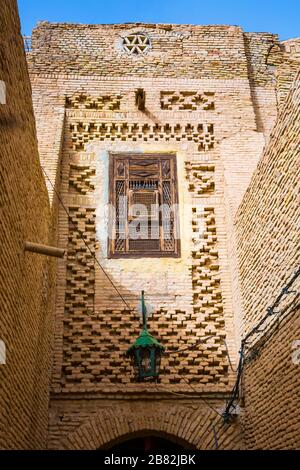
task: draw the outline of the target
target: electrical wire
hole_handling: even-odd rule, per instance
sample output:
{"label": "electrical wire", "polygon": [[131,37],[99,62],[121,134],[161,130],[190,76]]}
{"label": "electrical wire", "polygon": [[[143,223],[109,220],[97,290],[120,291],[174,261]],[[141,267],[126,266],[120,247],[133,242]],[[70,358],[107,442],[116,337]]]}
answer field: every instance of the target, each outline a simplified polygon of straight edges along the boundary
{"label": "electrical wire", "polygon": [[[213,438],[215,449],[218,450],[219,448],[219,441],[222,437],[226,430],[220,435],[220,431],[224,428],[225,423],[223,418],[223,414],[220,413],[213,407],[202,397],[198,397],[199,401],[203,401],[206,405],[211,410],[217,415],[215,420],[211,424],[211,426],[208,432],[212,431],[212,436],[211,440],[207,443],[206,447],[210,445]],[[175,392],[171,390],[158,388],[158,386],[156,383],[156,390],[159,394],[162,391],[177,396],[181,398],[191,398],[190,396],[180,392]],[[205,432],[203,439],[201,441],[201,445],[208,434]],[[218,428],[215,427],[219,424]],[[217,438],[219,433],[219,439]]]}
{"label": "electrical wire", "polygon": [[[188,395],[183,392],[184,393],[179,392],[175,392],[171,390],[164,388],[159,389],[157,384],[156,383],[156,388],[157,392],[162,392],[160,391],[166,392],[170,394],[175,395],[182,398],[191,398],[190,395]],[[215,408],[210,405],[209,402],[202,397],[198,396],[198,399],[205,403],[210,409],[220,417],[222,417],[222,414],[218,412]],[[198,395],[199,395],[199,391],[198,391],[193,388],[192,387],[192,391]],[[187,381],[187,385],[191,386],[190,385]]]}
{"label": "electrical wire", "polygon": [[216,451],[217,450],[219,449],[219,446],[217,434],[215,427],[215,425],[213,422],[212,427],[214,438]]}
{"label": "electrical wire", "polygon": [[232,372],[236,373],[238,369],[234,369],[229,353],[227,342],[223,339],[214,335],[208,337],[204,336],[200,337],[194,344],[181,349],[165,351],[164,354],[169,355],[176,353],[184,352],[189,350],[193,350],[200,344],[206,344],[206,342],[210,339],[218,338],[225,346],[226,350],[226,355],[229,363],[230,369],[231,367]]}
{"label": "electrical wire", "polygon": [[232,372],[236,373],[237,371],[237,369],[234,369],[230,356],[228,348],[227,342],[221,338],[221,340],[225,346],[226,350],[226,354],[228,359],[229,365],[232,371]]}
{"label": "electrical wire", "polygon": [[105,270],[100,263],[90,248],[88,244],[84,238],[82,234],[78,229],[72,219],[58,191],[57,191],[50,178],[47,174],[43,167],[41,167],[46,177],[49,182],[59,201],[63,209],[67,215],[68,216],[68,220],[72,223],[73,227],[79,234],[86,247],[100,268],[103,273],[109,281],[116,291],[121,299],[127,307],[131,313],[135,309],[131,308],[119,290]]}
{"label": "electrical wire", "polygon": [[[222,416],[222,414],[218,412],[215,408],[210,405],[209,402],[202,397],[199,397],[201,401],[202,401],[213,411],[220,416]],[[194,393],[199,393],[184,377],[182,377],[183,381],[189,386]]]}
{"label": "electrical wire", "polygon": [[[285,287],[281,291],[277,298],[275,300],[272,306],[268,307],[266,315],[254,326],[241,342],[241,347],[239,353],[240,356],[237,371],[237,376],[235,384],[232,390],[230,399],[227,404],[225,410],[223,414],[224,421],[227,422],[230,420],[232,409],[236,407],[236,402],[239,397],[240,385],[243,371],[246,360],[246,349],[247,343],[252,336],[257,333],[262,333],[265,331],[260,328],[266,323],[267,319],[276,314],[279,317],[286,309],[280,312],[275,312],[275,310],[279,305],[284,296],[288,295],[292,293],[297,293],[297,298],[299,293],[290,290],[291,287],[300,275],[300,266]],[[252,349],[254,347],[250,348],[250,354]],[[255,354],[258,354],[257,350]]]}
{"label": "electrical wire", "polygon": [[205,344],[208,340],[217,337],[215,336],[211,336],[207,337],[205,336],[201,336],[196,342],[189,346],[179,349],[173,350],[169,350],[164,352],[165,355],[171,355],[171,354],[184,352],[186,351],[195,349],[199,344]]}
{"label": "electrical wire", "polygon": [[[273,324],[269,326],[268,330],[261,332],[263,333],[259,339],[252,345],[249,348],[246,343],[245,352],[245,364],[256,358],[264,347],[267,342],[272,338],[277,331],[279,327],[279,318],[277,314],[277,321],[273,323]],[[300,299],[300,295],[299,293],[292,303],[296,305],[292,309],[290,304],[280,312],[280,323],[282,323],[288,316],[297,311],[299,307],[298,303],[295,304],[295,301]]]}

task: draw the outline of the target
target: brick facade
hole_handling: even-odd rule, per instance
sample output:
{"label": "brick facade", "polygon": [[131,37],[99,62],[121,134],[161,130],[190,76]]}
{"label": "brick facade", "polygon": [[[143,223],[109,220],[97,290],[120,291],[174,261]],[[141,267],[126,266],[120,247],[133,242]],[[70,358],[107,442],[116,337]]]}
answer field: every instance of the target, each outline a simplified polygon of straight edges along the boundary
{"label": "brick facade", "polygon": [[[223,450],[230,448],[236,450],[241,450],[243,445],[241,438],[239,425],[235,422],[230,425],[223,424],[221,417],[217,418],[215,412],[197,404],[192,405],[187,403],[179,404],[173,400],[165,402],[161,399],[160,402],[144,403],[121,403],[116,406],[108,404],[100,407],[100,411],[96,411],[94,407],[83,409],[80,414],[70,403],[62,408],[58,407],[55,411],[60,418],[68,407],[68,415],[64,424],[60,423],[63,428],[67,430],[66,437],[59,446],[66,450],[80,450],[84,449],[93,450],[100,448],[106,449],[110,446],[118,443],[127,438],[151,435],[163,436],[182,445],[187,449],[208,450],[216,449]],[[84,418],[84,423],[79,422]]]}
{"label": "brick facade", "polygon": [[53,311],[54,263],[47,257],[24,251],[24,241],[51,244],[51,214],[46,187],[39,160],[31,94],[31,90],[16,4],[16,0],[0,0],[0,80],[6,83],[6,104],[0,104],[0,149],[1,154],[0,171],[0,263],[1,267],[0,288],[0,340],[6,344],[6,364],[0,364],[0,449],[45,449],[47,439],[49,391],[51,360],[50,354],[53,329]]}
{"label": "brick facade", "polygon": [[[273,61],[282,62],[283,56],[276,36],[269,34],[245,34],[239,27],[220,27],[148,25],[99,25],[93,26],[40,23],[34,32],[32,40],[33,49],[28,58],[31,76],[41,158],[53,181],[59,170],[63,178],[56,184],[71,218],[61,207],[59,215],[59,246],[68,248],[68,257],[59,263],[56,303],[56,326],[50,426],[50,447],[61,447],[67,430],[72,429],[74,420],[67,404],[77,397],[83,414],[101,412],[91,404],[100,398],[109,403],[117,403],[116,394],[130,401],[137,395],[141,401],[147,396],[157,397],[177,393],[191,395],[190,404],[201,403],[201,396],[207,396],[222,408],[235,378],[229,367],[225,343],[234,364],[237,341],[234,314],[239,315],[233,278],[235,253],[231,257],[233,230],[232,221],[277,115],[275,70],[267,64],[271,48],[275,48]],[[178,171],[181,237],[181,257],[177,259],[142,259],[127,259],[109,259],[107,248],[107,217],[103,209],[108,204],[108,153],[113,152],[176,153]],[[162,362],[163,370],[158,384],[138,384],[133,380],[131,366],[123,353],[138,335],[140,318],[135,309],[142,288],[155,311],[148,322],[151,330],[171,352]],[[122,37],[136,33],[142,33],[152,44],[145,54],[132,56],[122,50]],[[129,312],[93,258],[94,253],[133,310]],[[137,87],[146,92],[146,110],[139,112],[134,101]],[[192,347],[205,335],[209,338],[205,347]],[[183,346],[191,347],[185,353],[175,352]],[[199,392],[200,401],[191,396]],[[45,133],[45,115],[49,124]],[[94,399],[87,402],[86,393]],[[61,419],[55,412],[61,410]]]}
{"label": "brick facade", "polygon": [[[11,164],[20,195],[24,190],[30,200],[13,198],[12,185],[7,190],[13,209],[5,217],[15,216],[25,227],[18,228],[6,254],[15,277],[6,281],[4,292],[11,292],[25,260],[33,277],[22,278],[20,301],[8,305],[7,311],[19,315],[20,333],[13,335],[9,327],[5,333],[24,354],[20,367],[35,354],[35,365],[22,384],[19,398],[26,410],[22,432],[13,423],[10,444],[2,435],[3,446],[60,449],[91,449],[106,448],[131,436],[161,435],[189,447],[198,449],[293,448],[297,446],[297,421],[290,405],[286,404],[288,424],[282,419],[280,434],[275,436],[283,399],[281,390],[275,390],[276,413],[270,420],[266,397],[275,382],[294,397],[295,369],[289,362],[289,343],[297,333],[288,317],[259,357],[246,365],[243,385],[245,405],[241,416],[226,425],[220,416],[234,384],[237,352],[241,338],[258,319],[287,277],[286,266],[296,263],[296,190],[297,178],[295,149],[299,135],[297,112],[299,88],[297,83],[271,134],[279,109],[286,98],[298,67],[297,44],[281,44],[276,35],[265,33],[244,33],[240,27],[136,24],[116,25],[72,25],[41,22],[33,32],[31,51],[27,53],[40,161],[47,175],[48,202],[38,159],[28,83],[25,108],[31,121],[31,134],[21,134],[28,157],[22,159],[23,167],[13,155],[18,155],[16,134],[13,149],[6,138],[3,143],[8,166],[3,166],[4,182]],[[176,154],[178,183],[181,254],[179,258],[110,258],[108,252],[109,152],[144,154]],[[141,316],[137,309],[141,290],[145,290],[147,301],[154,307],[149,319],[150,332],[168,349],[162,360],[162,370],[158,382],[137,383],[125,353],[140,331]],[[56,264],[35,255],[23,254],[21,233],[66,249],[68,254]],[[132,36],[138,33],[143,39],[144,54],[130,54]],[[284,344],[284,368],[288,370],[289,384],[284,388],[278,345]],[[137,109],[136,90],[141,88],[146,95],[145,110]],[[18,342],[25,329],[37,340],[21,347]],[[27,303],[29,317],[18,314],[23,302]],[[40,375],[39,389],[34,399],[32,393],[36,388],[36,370]],[[15,112],[19,109],[24,98],[15,96]],[[33,415],[33,407],[38,410],[30,427],[25,421]],[[281,378],[269,372],[271,359],[272,363]],[[29,216],[24,220],[21,203],[26,205]],[[51,294],[57,265],[55,299]],[[5,381],[9,393],[18,385]],[[50,366],[49,348],[53,337],[53,352]],[[8,219],[8,226],[19,227],[18,222]],[[119,297],[109,278],[121,293],[127,304]],[[289,239],[285,238],[287,224],[291,228]],[[128,37],[127,53],[121,44]],[[27,80],[25,66],[20,83]],[[45,212],[42,225],[35,222]],[[35,187],[29,186],[34,171]],[[38,322],[42,310],[43,326]],[[2,365],[0,371],[11,370]],[[52,337],[52,319],[55,323]]]}

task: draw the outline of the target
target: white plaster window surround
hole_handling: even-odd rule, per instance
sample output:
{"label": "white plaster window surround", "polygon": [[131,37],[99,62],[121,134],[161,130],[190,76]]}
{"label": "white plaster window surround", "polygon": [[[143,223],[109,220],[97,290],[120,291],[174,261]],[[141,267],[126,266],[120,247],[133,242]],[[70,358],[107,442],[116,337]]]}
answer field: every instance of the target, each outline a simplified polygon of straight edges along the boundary
{"label": "white plaster window surround", "polygon": [[0,340],[0,365],[5,365],[6,363],[6,346],[4,342],[5,341]]}
{"label": "white plaster window surround", "polygon": [[6,85],[4,81],[0,80],[0,103],[1,105],[5,105],[6,103]]}
{"label": "white plaster window surround", "polygon": [[121,43],[123,51],[132,56],[143,55],[150,50],[152,45],[150,37],[146,33],[142,32],[133,32],[129,33],[122,37]]}

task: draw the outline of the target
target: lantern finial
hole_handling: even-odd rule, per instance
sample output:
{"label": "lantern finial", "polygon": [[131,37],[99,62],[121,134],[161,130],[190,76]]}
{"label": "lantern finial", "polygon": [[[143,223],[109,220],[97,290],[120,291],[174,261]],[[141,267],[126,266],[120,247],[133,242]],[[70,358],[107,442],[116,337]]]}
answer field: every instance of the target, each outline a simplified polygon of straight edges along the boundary
{"label": "lantern finial", "polygon": [[143,329],[147,330],[147,312],[145,303],[144,294],[144,290],[142,290],[141,295],[142,312],[143,324]]}
{"label": "lantern finial", "polygon": [[128,349],[127,354],[131,357],[137,379],[142,380],[148,378],[152,378],[154,379],[158,377],[159,373],[160,362],[161,356],[165,348],[147,331],[147,311],[144,296],[144,291],[142,291],[141,300],[143,324],[142,325],[142,330],[139,336],[132,346]]}

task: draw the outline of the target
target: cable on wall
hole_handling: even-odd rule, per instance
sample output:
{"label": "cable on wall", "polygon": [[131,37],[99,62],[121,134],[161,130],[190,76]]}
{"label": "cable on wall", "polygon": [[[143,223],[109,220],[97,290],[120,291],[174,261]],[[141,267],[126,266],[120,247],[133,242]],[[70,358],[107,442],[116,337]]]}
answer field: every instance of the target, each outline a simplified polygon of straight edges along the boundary
{"label": "cable on wall", "polygon": [[[298,293],[290,290],[290,289],[296,280],[300,275],[300,265],[299,267],[285,287],[283,288],[273,304],[267,308],[267,312],[263,318],[254,326],[241,342],[241,347],[239,353],[240,356],[237,371],[237,378],[234,386],[231,393],[231,396],[226,406],[223,416],[225,422],[230,422],[233,410],[236,409],[237,404],[236,403],[239,397],[241,380],[246,358],[246,350],[247,344],[253,335],[259,333],[264,333],[269,325],[265,325],[268,319],[276,314],[278,316],[282,314],[282,312],[276,312],[275,310],[280,304],[280,303],[284,297],[293,293]],[[260,328],[265,327],[262,329]],[[250,352],[251,354],[251,347]]]}

